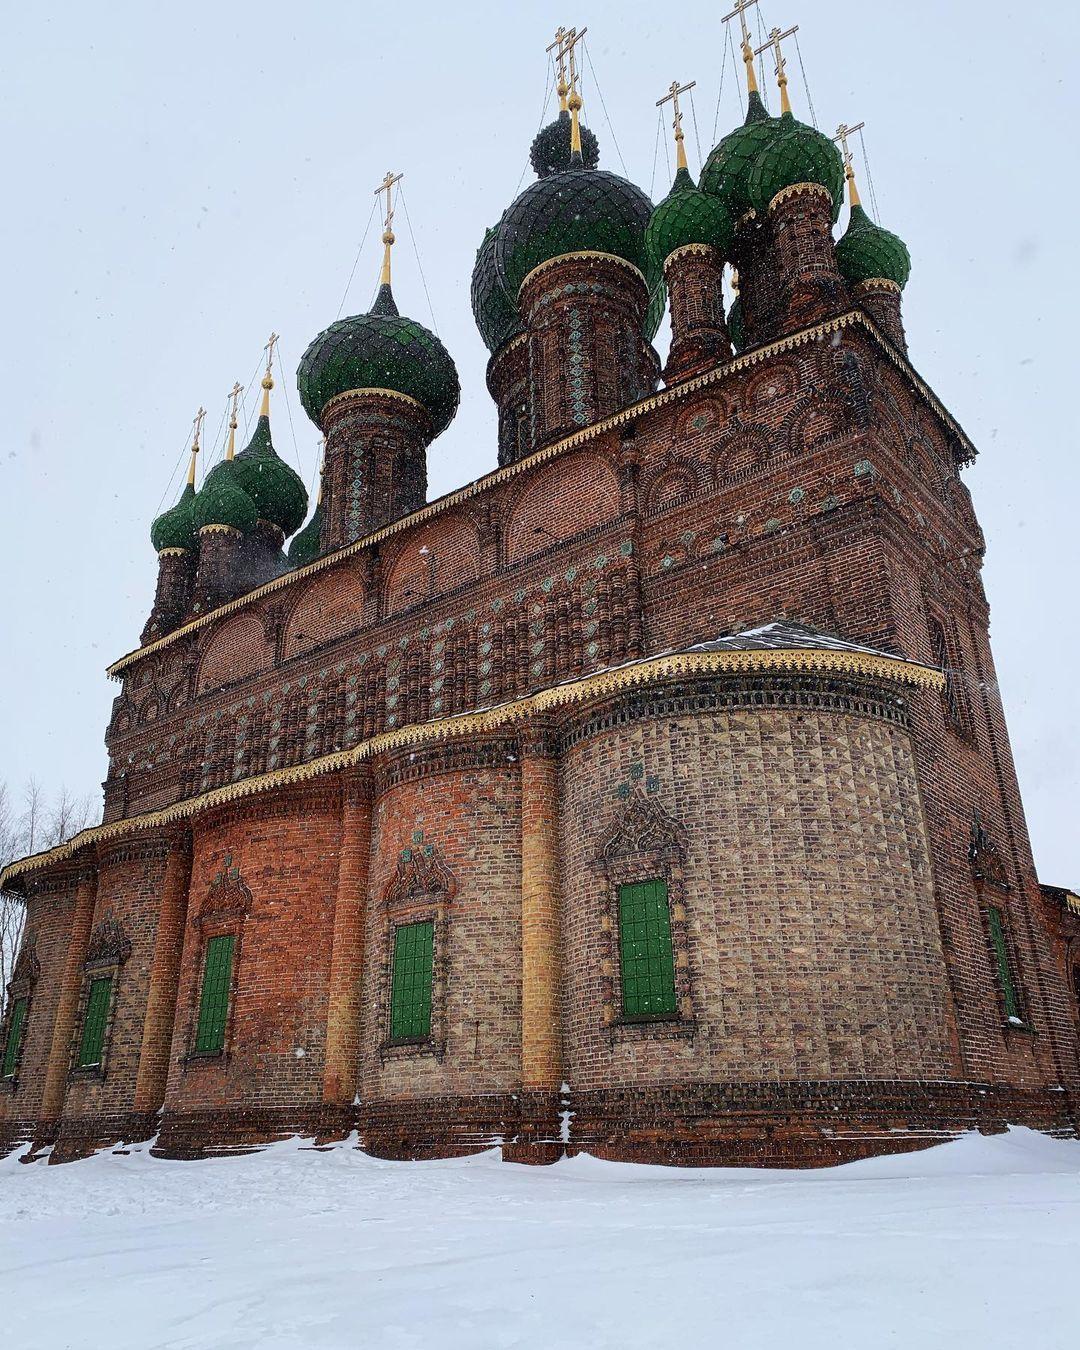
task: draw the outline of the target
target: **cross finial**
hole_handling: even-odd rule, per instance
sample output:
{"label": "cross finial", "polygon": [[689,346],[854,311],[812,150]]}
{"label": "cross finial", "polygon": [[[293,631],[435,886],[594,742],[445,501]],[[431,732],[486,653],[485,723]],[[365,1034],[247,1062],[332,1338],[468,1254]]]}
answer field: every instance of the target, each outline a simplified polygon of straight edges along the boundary
{"label": "cross finial", "polygon": [[578,72],[575,51],[577,44],[582,41],[587,31],[586,26],[579,30],[572,28],[568,30],[561,26],[556,33],[554,42],[547,47],[548,52],[555,51],[559,77],[558,85],[561,110],[569,109],[571,116],[571,158],[573,164],[575,155],[581,157],[581,145],[579,115],[582,103],[578,85]]}
{"label": "cross finial", "polygon": [[567,98],[569,91],[569,86],[567,82],[567,52],[566,43],[568,35],[567,30],[561,25],[556,31],[554,40],[546,49],[547,54],[555,51],[558,74],[557,91],[560,102],[560,111],[568,111]]}
{"label": "cross finial", "polygon": [[798,24],[782,32],[778,27],[770,30],[768,40],[754,51],[754,55],[759,55],[769,48],[774,48],[776,60],[775,71],[780,92],[781,104],[781,112],[790,114],[792,110],[787,92],[786,62],[782,54],[780,42],[798,32]]}
{"label": "cross finial", "polygon": [[187,479],[188,485],[194,487],[196,462],[200,447],[201,432],[206,412],[201,406],[193,419],[193,426],[191,454]]}
{"label": "cross finial", "polygon": [[673,102],[673,123],[677,154],[677,169],[687,169],[687,162],[684,144],[684,134],[682,128],[682,116],[679,103],[679,96],[695,87],[697,81],[691,81],[686,84],[680,85],[677,80],[673,80],[666,95],[656,102],[658,108],[669,102]]}
{"label": "cross finial", "polygon": [[741,49],[746,71],[748,93],[757,92],[757,83],[753,59],[755,54],[751,44],[749,31],[746,19],[746,12],[759,0],[734,0],[734,8],[730,13],[724,16],[722,22],[726,23],[738,16],[741,28]]}
{"label": "cross finial", "polygon": [[395,240],[392,227],[394,213],[393,188],[403,177],[403,173],[395,174],[388,170],[383,180],[375,190],[376,196],[386,192],[386,208],[382,241],[384,248],[383,262],[380,277],[380,286],[389,285],[391,280],[390,251]]}
{"label": "cross finial", "polygon": [[230,460],[235,457],[235,439],[238,423],[237,416],[238,400],[243,391],[242,387],[239,382],[235,382],[233,387],[229,394],[231,402],[228,439],[226,453],[226,458]]}
{"label": "cross finial", "polygon": [[264,348],[266,355],[266,368],[261,384],[263,394],[260,417],[269,417],[269,403],[270,391],[273,387],[272,368],[275,347],[279,340],[279,336],[276,332],[272,332]]}
{"label": "cross finial", "polygon": [[865,123],[861,122],[853,126],[848,126],[843,123],[839,124],[833,139],[841,144],[845,175],[848,187],[850,205],[854,207],[861,204],[855,180],[852,155],[848,143],[848,137],[863,129]]}

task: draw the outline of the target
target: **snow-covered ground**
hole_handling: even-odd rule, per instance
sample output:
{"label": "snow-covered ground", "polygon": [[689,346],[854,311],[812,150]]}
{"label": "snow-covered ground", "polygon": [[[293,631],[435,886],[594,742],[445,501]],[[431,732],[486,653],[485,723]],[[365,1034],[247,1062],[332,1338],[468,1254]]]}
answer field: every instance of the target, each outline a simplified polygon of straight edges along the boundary
{"label": "snow-covered ground", "polygon": [[822,1171],[683,1170],[610,1164],[582,1157],[540,1170],[508,1165],[492,1154],[462,1160],[405,1164],[376,1161],[345,1145],[323,1153],[290,1141],[253,1156],[188,1163],[155,1162],[143,1150],[59,1167],[0,1161],[0,1345],[17,1350],[192,1350],[213,1347],[483,1350],[502,1348],[798,1347],[802,1350],[965,1349],[1055,1350],[1080,1344],[1080,1146],[1017,1129],[996,1138],[973,1136],[928,1151]]}

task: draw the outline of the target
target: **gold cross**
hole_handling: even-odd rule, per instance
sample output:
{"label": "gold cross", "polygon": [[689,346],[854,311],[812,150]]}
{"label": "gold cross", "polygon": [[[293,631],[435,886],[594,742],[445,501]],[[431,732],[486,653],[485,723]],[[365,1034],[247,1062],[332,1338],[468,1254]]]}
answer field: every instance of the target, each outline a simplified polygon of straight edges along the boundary
{"label": "gold cross", "polygon": [[850,206],[862,205],[860,199],[855,181],[852,156],[848,143],[848,137],[864,128],[865,123],[861,122],[853,126],[848,126],[842,122],[838,127],[833,139],[841,144],[846,180],[848,185]]}
{"label": "gold cross", "polygon": [[237,416],[238,402],[239,398],[243,392],[243,389],[239,382],[235,382],[233,387],[229,395],[231,402],[230,427],[235,429],[237,425]]}
{"label": "gold cross", "polygon": [[768,40],[754,51],[754,55],[760,55],[770,47],[774,49],[776,58],[775,70],[780,91],[782,113],[791,113],[791,107],[787,92],[787,78],[785,72],[786,62],[782,54],[780,46],[781,41],[797,33],[799,25],[795,25],[782,33],[779,28],[774,28],[770,31]]}
{"label": "gold cross", "polygon": [[748,92],[757,92],[757,84],[753,61],[754,53],[751,45],[749,31],[746,19],[746,11],[759,1],[757,0],[734,0],[735,6],[731,12],[723,17],[722,22],[726,24],[737,15],[740,21],[741,29],[741,50],[746,70]]}
{"label": "gold cross", "polygon": [[264,347],[266,354],[266,377],[270,378],[273,360],[274,348],[279,340],[279,335],[273,331]]}
{"label": "gold cross", "polygon": [[202,428],[206,415],[206,410],[200,406],[193,420],[193,437],[192,442],[193,450],[197,451],[200,445]]}
{"label": "gold cross", "polygon": [[546,48],[546,52],[556,51],[556,60],[559,73],[559,92],[562,106],[567,95],[576,89],[578,76],[575,53],[576,46],[584,37],[587,32],[587,27],[579,31],[575,28],[567,29],[561,26],[556,33],[554,41]]}
{"label": "gold cross", "polygon": [[392,189],[403,177],[403,173],[394,174],[388,170],[383,181],[375,190],[376,197],[384,191],[386,195],[386,212],[384,222],[384,232],[391,232],[394,213],[392,194]]}
{"label": "gold cross", "polygon": [[678,80],[673,80],[666,95],[655,103],[658,108],[668,102],[672,102],[674,116],[673,123],[677,152],[677,168],[682,169],[687,168],[687,163],[684,145],[684,134],[682,130],[682,116],[679,104],[679,95],[687,92],[697,85],[695,80],[683,85],[679,85]]}

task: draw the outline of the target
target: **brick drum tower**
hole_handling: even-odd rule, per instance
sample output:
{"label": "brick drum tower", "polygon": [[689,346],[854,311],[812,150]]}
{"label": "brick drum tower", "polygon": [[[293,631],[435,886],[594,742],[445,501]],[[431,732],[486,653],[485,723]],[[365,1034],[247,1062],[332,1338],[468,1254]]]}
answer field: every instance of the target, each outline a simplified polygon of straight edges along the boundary
{"label": "brick drum tower", "polygon": [[[472,279],[473,313],[491,354],[486,381],[498,408],[498,469],[429,504],[425,455],[457,410],[458,372],[439,338],[399,311],[390,282],[394,178],[387,176],[383,279],[371,312],[334,322],[310,344],[297,373],[301,403],[326,438],[322,493],[310,518],[304,485],[273,448],[270,360],[251,444],[225,456],[153,524],[159,584],[140,647],[117,661],[102,825],[6,868],[0,883],[26,903],[25,935],[0,1024],[0,1145],[31,1142],[66,1160],[113,1141],[156,1138],[155,1151],[175,1157],[256,1144],[299,1130],[327,1138],[356,1130],[366,1150],[407,1159],[500,1146],[508,1160],[546,1163],[574,1150],[656,1162],[820,1165],[1014,1123],[1075,1135],[1079,1110],[1080,900],[1037,882],[990,651],[981,534],[961,472],[976,450],[909,361],[902,318],[908,249],[859,206],[845,128],[836,142],[793,117],[777,35],[780,116],[765,110],[745,29],[747,118],[714,147],[695,183],[683,150],[678,84],[671,89],[679,165],[670,194],[655,209],[639,188],[600,166],[597,139],[581,125],[573,30],[557,39],[562,109],[531,148],[536,175],[482,240]],[[651,343],[669,300],[673,339],[663,367]]]}

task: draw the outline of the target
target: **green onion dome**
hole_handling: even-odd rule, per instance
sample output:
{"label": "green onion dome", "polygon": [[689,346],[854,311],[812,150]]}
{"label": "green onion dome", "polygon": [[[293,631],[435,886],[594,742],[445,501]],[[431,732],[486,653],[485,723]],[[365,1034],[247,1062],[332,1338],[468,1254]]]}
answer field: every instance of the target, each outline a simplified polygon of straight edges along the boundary
{"label": "green onion dome", "polygon": [[280,528],[286,537],[294,533],[302,523],[307,513],[307,493],[301,477],[279,457],[272,443],[269,418],[265,412],[259,418],[250,442],[233,460],[235,481],[253,502],[260,518]]}
{"label": "green onion dome", "polygon": [[609,172],[574,163],[569,169],[548,175],[527,187],[506,211],[498,231],[495,247],[496,265],[508,294],[516,297],[524,278],[539,265],[564,254],[586,251],[604,252],[626,260],[645,275],[649,269],[644,237],[652,209],[649,198],[637,186]]}
{"label": "green onion dome", "polygon": [[699,190],[687,168],[679,168],[670,193],[653,211],[646,234],[646,242],[651,262],[662,267],[664,262],[675,250],[690,244],[710,245],[726,258],[729,254],[733,231],[733,220],[723,200]]}
{"label": "green onion dome", "polygon": [[[536,136],[530,149],[530,162],[538,177],[543,178],[570,168],[572,160],[571,141],[571,117],[569,111],[563,109],[556,120],[544,127]],[[599,146],[595,134],[582,124],[579,128],[581,143],[582,163],[585,168],[594,169],[599,162]]]}
{"label": "green onion dome", "polygon": [[745,346],[746,336],[741,297],[736,295],[728,311],[726,321],[729,336],[736,352],[741,352]]}
{"label": "green onion dome", "polygon": [[879,278],[887,279],[903,289],[909,277],[911,264],[909,251],[903,241],[895,234],[875,224],[859,204],[851,206],[849,223],[845,233],[836,245],[837,264],[841,275],[852,284]]}
{"label": "green onion dome", "polygon": [[153,547],[159,552],[165,549],[178,549],[191,550],[197,546],[197,530],[193,517],[193,507],[196,494],[193,486],[189,481],[175,505],[154,520],[151,527],[150,536]]}
{"label": "green onion dome", "polygon": [[472,276],[471,301],[475,321],[488,350],[494,353],[521,330],[519,317],[515,302],[508,294],[498,273],[495,257],[496,240],[499,226],[487,230],[477,254]]}
{"label": "green onion dome", "polygon": [[316,560],[321,552],[322,504],[319,500],[307,524],[292,540],[288,549],[288,560],[291,567],[296,568],[302,567]]}
{"label": "green onion dome", "polygon": [[663,273],[663,264],[656,264],[650,257],[646,271],[646,283],[650,294],[642,330],[643,336],[650,344],[658,332],[666,312],[667,302],[667,289]]}
{"label": "green onion dome", "polygon": [[838,218],[843,200],[844,168],[839,149],[828,136],[796,120],[790,112],[784,112],[779,120],[779,132],[772,137],[753,162],[747,180],[748,195],[753,209],[763,215],[774,197],[785,188],[801,183],[813,183],[824,187],[831,195],[833,221]]}
{"label": "green onion dome", "polygon": [[200,529],[212,525],[227,526],[247,534],[254,529],[259,518],[259,513],[252,499],[238,484],[235,469],[236,459],[220,461],[208,474],[193,503],[193,517],[195,526]]}
{"label": "green onion dome", "polygon": [[399,315],[389,284],[382,284],[371,312],[334,322],[313,340],[302,357],[296,377],[301,401],[311,419],[320,426],[323,410],[331,399],[346,392],[367,389],[386,389],[414,398],[429,412],[436,436],[446,429],[456,412],[460,396],[460,385],[455,365],[441,340],[421,324]]}
{"label": "green onion dome", "polygon": [[752,209],[749,191],[749,174],[757,158],[780,132],[780,119],[770,117],[757,91],[753,90],[749,95],[747,114],[744,123],[725,136],[710,153],[702,170],[700,181],[701,190],[723,200],[735,222]]}

